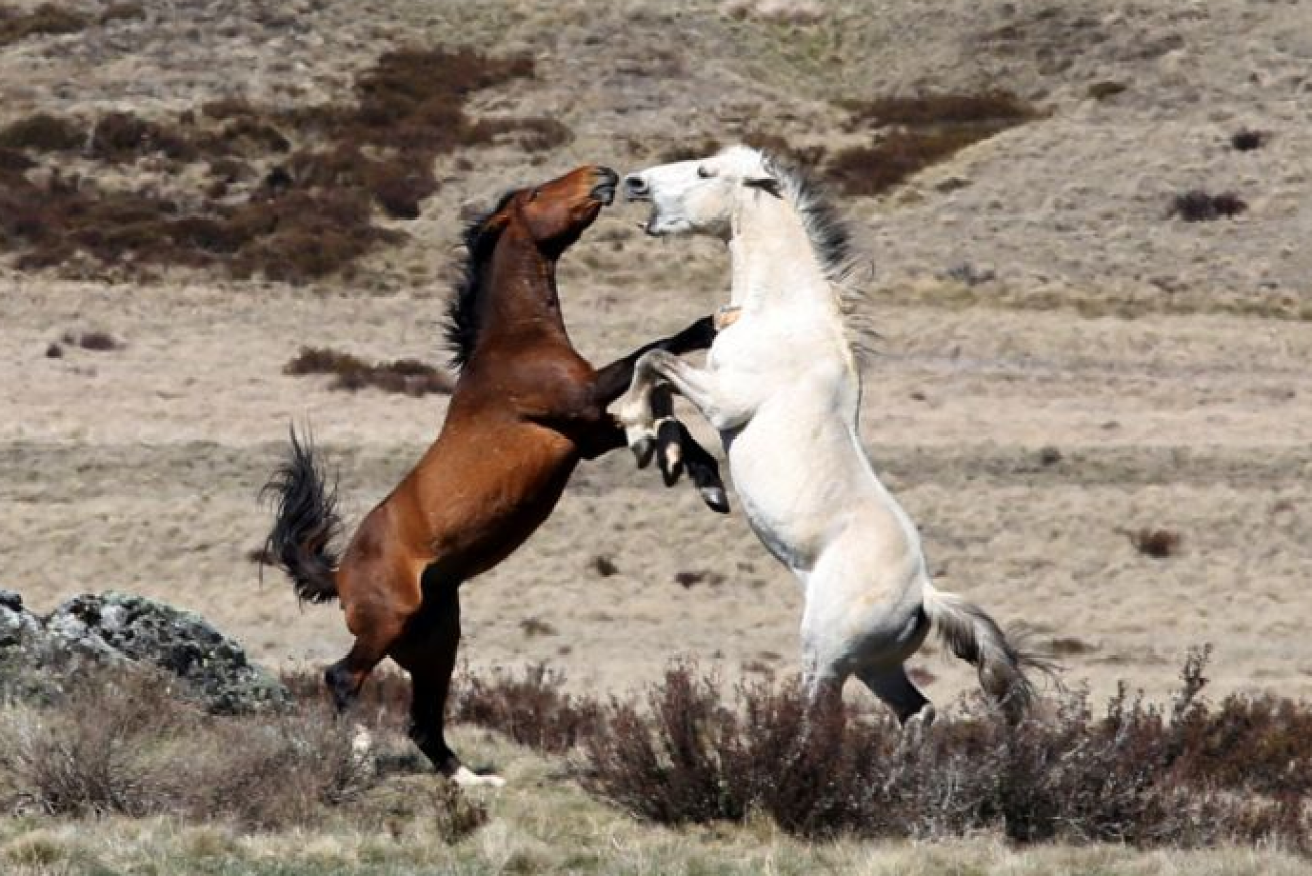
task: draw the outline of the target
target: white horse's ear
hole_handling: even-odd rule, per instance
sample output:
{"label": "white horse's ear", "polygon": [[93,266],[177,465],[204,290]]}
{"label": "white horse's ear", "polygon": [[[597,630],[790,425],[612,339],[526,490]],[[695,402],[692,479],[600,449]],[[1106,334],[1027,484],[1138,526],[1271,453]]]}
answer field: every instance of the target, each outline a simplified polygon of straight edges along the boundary
{"label": "white horse's ear", "polygon": [[747,179],[742,183],[747,187],[764,191],[777,198],[782,198],[779,181],[771,176],[757,178]]}

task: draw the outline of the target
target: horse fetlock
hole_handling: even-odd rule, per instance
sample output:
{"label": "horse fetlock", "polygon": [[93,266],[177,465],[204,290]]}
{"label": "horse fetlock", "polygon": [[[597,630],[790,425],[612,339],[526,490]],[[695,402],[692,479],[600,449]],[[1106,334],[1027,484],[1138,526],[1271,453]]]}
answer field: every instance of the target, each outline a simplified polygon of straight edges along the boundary
{"label": "horse fetlock", "polygon": [[683,473],[683,459],[682,436],[678,422],[671,417],[664,417],[656,425],[656,447],[658,462],[666,486],[672,486]]}

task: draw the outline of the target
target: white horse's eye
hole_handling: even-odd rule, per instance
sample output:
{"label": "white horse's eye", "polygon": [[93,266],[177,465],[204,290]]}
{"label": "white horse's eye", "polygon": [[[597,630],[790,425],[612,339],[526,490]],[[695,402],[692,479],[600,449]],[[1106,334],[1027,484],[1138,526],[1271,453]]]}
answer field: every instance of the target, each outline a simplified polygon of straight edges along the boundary
{"label": "white horse's eye", "polygon": [[711,170],[704,166],[699,166],[697,169],[697,175],[699,178],[706,179],[713,176]]}

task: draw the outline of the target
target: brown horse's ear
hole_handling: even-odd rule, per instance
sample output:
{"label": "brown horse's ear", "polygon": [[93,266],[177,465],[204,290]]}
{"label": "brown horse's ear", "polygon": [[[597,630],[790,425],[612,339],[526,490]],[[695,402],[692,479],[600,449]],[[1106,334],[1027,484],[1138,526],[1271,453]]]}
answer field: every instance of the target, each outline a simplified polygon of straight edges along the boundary
{"label": "brown horse's ear", "polygon": [[749,188],[758,189],[764,191],[777,198],[782,198],[780,187],[778,180],[772,177],[762,177],[760,178],[748,179],[744,181],[744,185]]}

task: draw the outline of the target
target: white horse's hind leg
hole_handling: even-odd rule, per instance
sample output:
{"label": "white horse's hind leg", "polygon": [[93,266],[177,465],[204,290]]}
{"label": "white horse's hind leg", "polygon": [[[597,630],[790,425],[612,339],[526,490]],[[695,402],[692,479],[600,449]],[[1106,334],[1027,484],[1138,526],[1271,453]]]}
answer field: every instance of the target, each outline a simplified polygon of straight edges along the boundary
{"label": "white horse's hind leg", "polygon": [[879,669],[858,669],[855,674],[877,697],[891,708],[904,726],[913,721],[921,726],[928,726],[934,719],[934,710],[930,702],[909,678],[903,666],[899,664],[891,667],[883,667]]}

